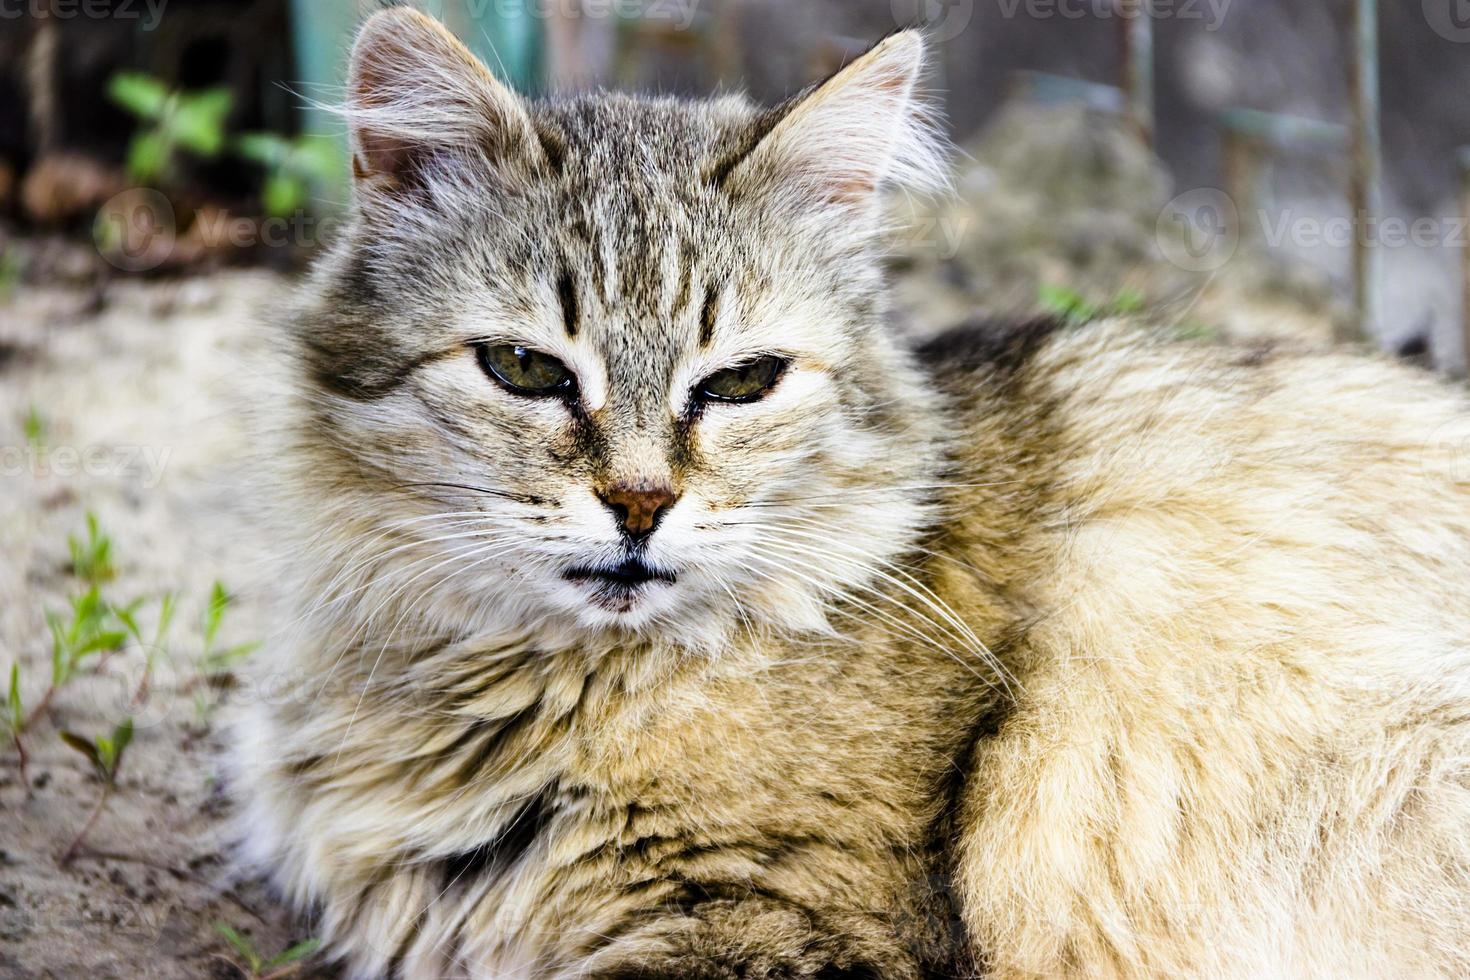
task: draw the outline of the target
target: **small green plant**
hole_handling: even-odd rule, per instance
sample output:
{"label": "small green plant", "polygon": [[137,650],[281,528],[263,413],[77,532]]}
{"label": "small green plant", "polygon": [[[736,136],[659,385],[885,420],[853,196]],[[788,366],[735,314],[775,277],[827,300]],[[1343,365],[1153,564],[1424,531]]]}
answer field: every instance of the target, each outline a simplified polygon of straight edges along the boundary
{"label": "small green plant", "polygon": [[112,580],[116,573],[112,560],[112,539],[102,532],[95,514],[90,512],[86,516],[87,535],[84,541],[73,535],[68,535],[68,543],[71,556],[72,572],[75,577],[95,587]]}
{"label": "small green plant", "polygon": [[216,645],[217,638],[225,613],[233,600],[220,582],[214,582],[210,600],[203,617],[204,646],[200,659],[201,672],[207,677],[214,677],[227,673],[259,646],[254,643],[241,644],[220,649]]}
{"label": "small green plant", "polygon": [[18,661],[12,664],[6,702],[6,728],[19,756],[22,783],[29,788],[30,782],[28,772],[28,758],[22,738],[26,723],[26,718],[23,707],[20,686],[20,665]]}
{"label": "small green plant", "polygon": [[24,726],[24,716],[21,698],[19,672],[19,661],[12,665],[7,696],[7,724],[9,729],[13,734],[19,732]]}
{"label": "small green plant", "polygon": [[214,927],[216,932],[225,939],[239,959],[225,958],[251,980],[279,980],[299,970],[306,959],[318,950],[322,945],[320,940],[310,939],[293,945],[269,959],[257,951],[253,943],[238,931],[223,922],[215,922]]}
{"label": "small green plant", "polygon": [[35,405],[31,405],[23,421],[23,432],[28,444],[34,453],[40,454],[44,450],[46,441],[47,427],[45,420]]}
{"label": "small green plant", "polygon": [[0,301],[6,301],[16,292],[22,280],[23,266],[19,253],[14,248],[0,248]]}
{"label": "small green plant", "polygon": [[224,685],[235,666],[258,647],[257,643],[240,644],[222,648],[216,643],[226,612],[233,600],[221,582],[216,581],[212,588],[209,602],[203,615],[202,624],[204,643],[198,662],[200,678],[194,686],[196,714],[200,725],[207,725],[215,703],[212,693],[215,687]]}
{"label": "small green plant", "polygon": [[103,788],[97,802],[83,827],[60,858],[59,863],[64,866],[70,863],[80,850],[115,789],[125,753],[132,740],[134,728],[132,718],[127,718],[108,735],[88,739],[67,731],[60,732],[60,737],[65,744],[87,758],[102,783]]}
{"label": "small green plant", "polygon": [[113,610],[102,597],[99,588],[95,585],[82,595],[72,599],[69,619],[48,610],[46,617],[52,636],[52,690],[58,689],[72,679],[85,658],[98,653],[114,651],[120,648],[127,638],[126,628],[120,629]]}
{"label": "small green plant", "polygon": [[136,615],[136,606],[124,609],[115,610],[115,614],[134,641],[144,652],[145,658],[144,670],[138,686],[133,695],[134,703],[140,705],[146,702],[158,655],[168,656],[167,636],[171,628],[176,607],[176,593],[167,593],[162,596],[157,621],[150,641],[145,639]]}
{"label": "small green plant", "polygon": [[208,159],[218,156],[226,146],[225,123],[232,105],[232,96],[227,88],[213,88],[190,92],[172,90],[161,80],[142,73],[124,72],[113,75],[108,86],[109,97],[139,120],[140,128],[130,144],[127,159],[127,171],[132,180],[149,186],[176,180],[177,156],[180,149]]}
{"label": "small green plant", "polygon": [[1039,304],[1049,313],[1073,323],[1086,323],[1110,317],[1131,315],[1140,312],[1145,306],[1145,298],[1139,291],[1132,289],[1123,289],[1109,302],[1101,305],[1091,302],[1075,290],[1065,286],[1043,285],[1039,291]]}
{"label": "small green plant", "polygon": [[331,140],[311,135],[289,138],[273,133],[253,133],[240,136],[235,143],[236,152],[242,157],[259,164],[266,170],[266,177],[261,190],[262,207],[268,215],[274,217],[290,216],[305,207],[312,187],[334,182],[345,169],[338,146]]}

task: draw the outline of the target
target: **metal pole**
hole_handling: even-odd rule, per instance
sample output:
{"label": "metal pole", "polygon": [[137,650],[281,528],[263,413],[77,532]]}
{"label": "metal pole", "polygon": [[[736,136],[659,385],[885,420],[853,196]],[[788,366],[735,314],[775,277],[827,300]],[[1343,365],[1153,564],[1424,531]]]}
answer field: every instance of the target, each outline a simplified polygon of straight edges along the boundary
{"label": "metal pole", "polygon": [[1237,127],[1226,125],[1223,132],[1225,189],[1235,206],[1235,214],[1240,226],[1234,229],[1241,236],[1252,227],[1251,218],[1256,214],[1256,191],[1260,181],[1259,173],[1262,153],[1260,145],[1254,138]]}
{"label": "metal pole", "polygon": [[1152,0],[1118,0],[1117,9],[1119,14],[1122,70],[1121,87],[1125,94],[1128,116],[1146,146],[1153,149],[1155,132],[1154,53]]}
{"label": "metal pole", "polygon": [[1378,259],[1376,246],[1371,242],[1372,224],[1380,213],[1382,156],[1380,120],[1380,93],[1377,0],[1353,0],[1353,55],[1352,59],[1353,119],[1353,165],[1351,201],[1355,231],[1353,249],[1354,309],[1350,332],[1339,339],[1351,342],[1367,341],[1374,336],[1373,326],[1378,310]]}
{"label": "metal pole", "polygon": [[[1465,372],[1470,376],[1470,244],[1461,243],[1462,284],[1463,294],[1462,331],[1466,363]],[[1470,227],[1470,147],[1461,148],[1459,156],[1462,219],[1465,223],[1465,227]]]}

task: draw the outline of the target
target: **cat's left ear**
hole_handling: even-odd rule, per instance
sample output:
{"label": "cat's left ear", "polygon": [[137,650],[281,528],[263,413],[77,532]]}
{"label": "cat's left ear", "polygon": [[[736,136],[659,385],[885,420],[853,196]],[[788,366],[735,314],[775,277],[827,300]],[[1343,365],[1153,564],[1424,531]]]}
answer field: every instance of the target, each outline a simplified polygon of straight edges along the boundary
{"label": "cat's left ear", "polygon": [[411,8],[395,7],[374,14],[359,31],[350,62],[347,108],[356,183],[360,189],[394,194],[412,190],[436,164],[487,159],[498,168],[534,164],[540,146],[522,99],[500,82],[464,45],[436,20]]}
{"label": "cat's left ear", "polygon": [[756,133],[757,143],[725,171],[723,183],[733,190],[795,195],[797,205],[821,203],[872,211],[882,186],[889,185],[920,191],[943,191],[949,184],[948,146],[919,90],[925,64],[925,42],[919,31],[907,30],[890,36],[825,82],[777,110],[759,125],[770,129]]}

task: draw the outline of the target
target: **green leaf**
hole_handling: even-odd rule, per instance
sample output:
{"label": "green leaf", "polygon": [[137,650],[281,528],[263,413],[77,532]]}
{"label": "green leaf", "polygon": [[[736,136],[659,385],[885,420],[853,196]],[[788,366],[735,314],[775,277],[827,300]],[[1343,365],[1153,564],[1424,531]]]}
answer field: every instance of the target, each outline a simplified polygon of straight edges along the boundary
{"label": "green leaf", "polygon": [[72,652],[77,659],[96,653],[107,651],[114,651],[121,648],[127,640],[127,632],[114,630],[94,633],[78,644]]}
{"label": "green leaf", "polygon": [[99,586],[93,585],[88,592],[73,600],[74,619],[77,624],[84,624],[96,621],[100,618],[103,606]]}
{"label": "green leaf", "polygon": [[224,87],[180,94],[177,108],[166,124],[166,128],[177,143],[202,156],[211,157],[218,155],[225,145],[224,124],[232,105],[232,93]]}
{"label": "green leaf", "polygon": [[99,523],[94,513],[86,514],[87,534],[84,542],[69,534],[68,542],[72,560],[72,568],[74,576],[94,585],[115,578],[115,569],[112,562],[112,540],[100,530]]}
{"label": "green leaf", "polygon": [[237,152],[246,159],[272,169],[282,165],[291,150],[289,142],[277,134],[271,133],[252,133],[242,135],[236,139],[235,146]]}
{"label": "green leaf", "polygon": [[322,945],[322,941],[318,939],[310,939],[294,945],[269,960],[263,967],[268,970],[298,962],[308,957],[317,951]]}
{"label": "green leaf", "polygon": [[155,648],[161,648],[165,637],[171,626],[176,607],[176,594],[171,592],[165,594],[162,598],[157,626],[155,634]]}
{"label": "green leaf", "polygon": [[116,727],[110,737],[99,737],[97,741],[98,753],[104,770],[105,778],[109,781],[115,781],[124,753],[133,738],[133,719],[129,717]]}
{"label": "green leaf", "polygon": [[168,139],[162,132],[139,133],[131,142],[127,157],[126,167],[129,178],[141,184],[149,184],[157,182],[166,169],[170,155],[171,147]]}
{"label": "green leaf", "polygon": [[204,674],[211,677],[229,672],[234,666],[259,648],[260,643],[245,643],[220,651],[211,651],[201,660],[201,669]]}
{"label": "green leaf", "polygon": [[108,774],[97,746],[88,740],[68,731],[62,731],[59,736],[65,744],[87,758],[99,775],[106,779]]}
{"label": "green leaf", "polygon": [[1083,322],[1097,318],[1101,311],[1074,290],[1066,287],[1050,285],[1042,285],[1039,290],[1039,298],[1041,305],[1054,314],[1075,321]]}
{"label": "green leaf", "polygon": [[304,205],[306,197],[306,188],[298,178],[284,173],[276,173],[268,177],[262,189],[262,204],[267,215],[273,217],[285,217],[294,213]]}
{"label": "green leaf", "polygon": [[121,621],[129,635],[139,644],[144,643],[134,614],[138,604],[136,602],[125,608],[114,608],[113,614]]}
{"label": "green leaf", "polygon": [[70,662],[67,656],[67,646],[63,629],[60,618],[54,612],[46,611],[45,617],[52,634],[53,641],[52,658],[52,687],[59,687],[69,679],[70,669]]}
{"label": "green leaf", "polygon": [[204,616],[204,638],[206,648],[212,647],[231,599],[221,582],[217,581],[213,584],[210,600]]}
{"label": "green leaf", "polygon": [[314,180],[326,182],[333,181],[347,169],[342,148],[335,140],[320,136],[309,135],[298,138],[288,165],[292,171]]}
{"label": "green leaf", "polygon": [[1135,289],[1124,289],[1119,292],[1112,303],[1112,312],[1116,315],[1126,315],[1141,312],[1145,307],[1146,301],[1142,292]]}
{"label": "green leaf", "polygon": [[29,445],[34,449],[38,450],[45,445],[46,423],[36,406],[32,405],[27,412],[23,424],[25,437]]}
{"label": "green leaf", "polygon": [[223,937],[246,961],[252,973],[260,973],[264,965],[261,957],[255,950],[251,942],[230,926],[217,920],[214,924],[215,931]]}
{"label": "green leaf", "polygon": [[19,661],[12,665],[7,698],[8,718],[9,726],[13,734],[18,734],[24,726],[24,714],[21,699],[19,673]]}
{"label": "green leaf", "polygon": [[164,83],[148,75],[132,72],[120,72],[111,78],[108,85],[108,96],[116,103],[140,118],[155,120],[162,118],[168,99],[168,90]]}

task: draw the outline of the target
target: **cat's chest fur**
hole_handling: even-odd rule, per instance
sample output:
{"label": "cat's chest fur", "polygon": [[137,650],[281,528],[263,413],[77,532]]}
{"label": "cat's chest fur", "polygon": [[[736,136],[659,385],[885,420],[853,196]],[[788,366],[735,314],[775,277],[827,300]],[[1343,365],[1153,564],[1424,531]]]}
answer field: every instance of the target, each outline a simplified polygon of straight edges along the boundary
{"label": "cat's chest fur", "polygon": [[[871,629],[867,640],[745,647],[715,659],[643,649],[613,650],[597,658],[467,643],[376,677],[365,689],[316,702],[301,720],[321,736],[309,753],[283,761],[321,840],[333,840],[332,887],[359,890],[373,907],[414,915],[474,914],[485,962],[573,962],[641,907],[706,899],[704,882],[731,880],[779,892],[793,875],[807,877],[814,852],[822,855],[833,903],[890,910],[923,901],[940,828],[970,728],[955,721],[982,713],[992,690],[978,664],[946,651],[887,641]],[[564,920],[572,904],[579,910],[575,928]]]}

